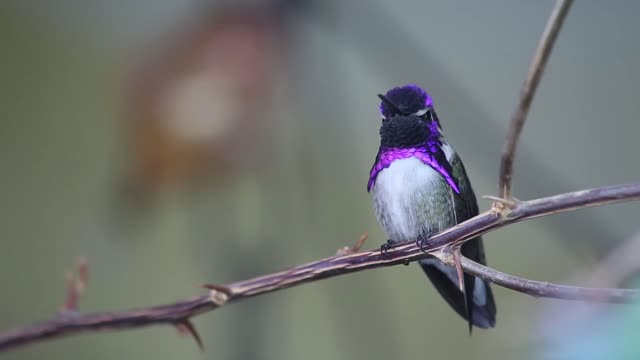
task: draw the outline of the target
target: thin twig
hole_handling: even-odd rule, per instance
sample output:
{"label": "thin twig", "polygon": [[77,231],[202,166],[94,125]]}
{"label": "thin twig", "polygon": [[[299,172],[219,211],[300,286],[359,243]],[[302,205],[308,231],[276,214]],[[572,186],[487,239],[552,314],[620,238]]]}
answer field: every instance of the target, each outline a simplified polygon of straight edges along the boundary
{"label": "thin twig", "polygon": [[609,288],[598,288],[582,287],[559,285],[550,283],[531,280],[504,273],[475,262],[467,258],[462,257],[461,261],[463,269],[467,272],[485,279],[497,285],[536,297],[553,298],[558,299],[610,303],[637,303],[640,299],[640,290],[636,290]]}
{"label": "thin twig", "polygon": [[513,173],[513,165],[518,141],[537,88],[543,74],[547,61],[552,50],[556,39],[572,3],[574,0],[558,0],[544,30],[537,48],[529,68],[527,76],[523,84],[520,94],[519,102],[516,109],[512,115],[504,147],[502,152],[499,183],[500,194],[501,198],[509,200],[511,197],[511,185]]}
{"label": "thin twig", "polygon": [[[307,283],[369,269],[402,264],[423,259],[431,255],[440,256],[446,246],[460,245],[465,241],[510,224],[532,218],[589,207],[640,199],[640,184],[611,186],[574,192],[528,201],[518,202],[515,208],[502,211],[490,210],[431,237],[428,246],[420,248],[413,242],[399,244],[383,254],[378,250],[330,257],[279,272],[225,285],[209,285],[211,291],[207,294],[170,304],[120,312],[74,314],[74,316],[60,317],[0,334],[0,351],[16,347],[37,341],[91,331],[120,330],[160,324],[179,324],[195,316],[215,309],[229,303]],[[498,284],[524,293],[556,298],[620,302],[640,296],[640,290],[598,289],[598,290],[548,284],[523,279],[515,284],[506,280],[514,278],[491,269],[474,267],[468,260],[462,263],[466,271],[476,274]]]}

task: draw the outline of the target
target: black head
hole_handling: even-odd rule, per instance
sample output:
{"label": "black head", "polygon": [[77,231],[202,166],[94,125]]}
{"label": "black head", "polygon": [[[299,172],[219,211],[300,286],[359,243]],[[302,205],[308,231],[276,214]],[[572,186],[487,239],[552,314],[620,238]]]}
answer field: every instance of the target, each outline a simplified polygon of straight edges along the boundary
{"label": "black head", "polygon": [[423,90],[414,84],[392,89],[384,95],[379,95],[381,101],[380,110],[383,117],[382,126],[380,130],[381,140],[381,146],[385,148],[411,148],[424,146],[428,143],[440,139],[439,122],[433,109],[431,97]]}
{"label": "black head", "polygon": [[398,115],[419,115],[429,109],[433,109],[433,101],[426,91],[416,85],[404,85],[406,86],[397,87],[390,90],[384,95],[379,95],[382,101],[380,107],[380,111],[383,118],[389,118]]}

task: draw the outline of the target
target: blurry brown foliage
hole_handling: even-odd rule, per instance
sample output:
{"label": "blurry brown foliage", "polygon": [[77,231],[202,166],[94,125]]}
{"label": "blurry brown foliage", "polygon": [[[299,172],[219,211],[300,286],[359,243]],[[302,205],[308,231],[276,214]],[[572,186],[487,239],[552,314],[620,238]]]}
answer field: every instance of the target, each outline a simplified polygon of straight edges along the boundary
{"label": "blurry brown foliage", "polygon": [[283,60],[282,19],[273,11],[261,11],[230,7],[206,12],[194,23],[162,39],[156,48],[143,53],[128,78],[123,129],[126,142],[126,155],[125,190],[128,198],[145,202],[167,188],[190,190],[203,184],[203,180],[223,179],[256,161],[256,147],[264,138],[264,131],[270,116],[270,106],[279,63]]}

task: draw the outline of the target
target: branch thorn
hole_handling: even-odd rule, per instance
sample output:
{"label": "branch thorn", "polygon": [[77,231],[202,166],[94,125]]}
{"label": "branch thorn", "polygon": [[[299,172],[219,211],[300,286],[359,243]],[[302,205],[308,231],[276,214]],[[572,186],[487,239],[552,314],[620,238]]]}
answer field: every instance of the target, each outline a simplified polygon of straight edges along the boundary
{"label": "branch thorn", "polygon": [[458,282],[459,288],[463,293],[465,292],[464,279],[464,273],[462,268],[461,259],[461,249],[458,247],[453,250],[453,258],[454,266],[455,266],[458,278]]}
{"label": "branch thorn", "polygon": [[203,288],[211,290],[210,298],[212,302],[216,304],[217,306],[221,306],[225,304],[232,295],[232,291],[227,287],[219,285],[213,284],[203,284],[202,286]]}
{"label": "branch thorn", "polygon": [[86,259],[82,257],[79,257],[76,262],[76,269],[75,273],[70,271],[66,273],[66,298],[61,311],[66,312],[74,312],[78,310],[79,299],[86,289],[88,282],[88,265]]}
{"label": "branch thorn", "polygon": [[364,232],[360,237],[353,246],[349,247],[350,246],[345,246],[337,250],[336,255],[337,256],[342,256],[357,253],[361,249],[368,237],[368,232]]}
{"label": "branch thorn", "polygon": [[188,335],[192,337],[197,344],[200,350],[204,352],[204,347],[203,342],[195,326],[191,320],[186,319],[176,323],[175,326],[177,330],[179,335],[184,336]]}
{"label": "branch thorn", "polygon": [[515,209],[521,202],[521,201],[515,198],[506,199],[496,196],[486,195],[484,195],[481,197],[490,200],[494,201],[493,207],[498,209],[496,210],[502,210],[503,208],[507,208],[511,210]]}

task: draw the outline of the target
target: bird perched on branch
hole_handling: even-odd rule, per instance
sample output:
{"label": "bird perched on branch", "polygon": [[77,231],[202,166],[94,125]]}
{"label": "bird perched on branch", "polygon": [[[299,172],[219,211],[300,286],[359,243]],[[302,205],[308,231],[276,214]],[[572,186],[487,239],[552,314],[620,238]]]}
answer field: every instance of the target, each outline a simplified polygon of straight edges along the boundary
{"label": "bird perched on branch", "polygon": [[[420,247],[427,245],[430,236],[477,215],[478,211],[477,201],[461,159],[443,136],[440,122],[435,112],[432,99],[427,92],[414,84],[390,89],[385,95],[381,95],[380,111],[382,118],[380,147],[370,173],[368,191],[372,193],[373,204],[377,218],[389,239],[382,249],[388,249],[389,245],[397,242],[416,241]],[[418,262],[440,294],[457,313],[468,321],[469,327],[490,328],[495,326],[496,305],[488,282],[464,273],[464,291],[460,289],[458,276],[455,268],[444,264],[432,257]],[[485,265],[485,257],[481,236],[464,243],[461,248],[462,255]]]}

